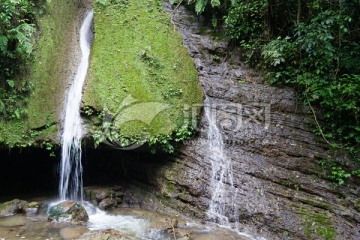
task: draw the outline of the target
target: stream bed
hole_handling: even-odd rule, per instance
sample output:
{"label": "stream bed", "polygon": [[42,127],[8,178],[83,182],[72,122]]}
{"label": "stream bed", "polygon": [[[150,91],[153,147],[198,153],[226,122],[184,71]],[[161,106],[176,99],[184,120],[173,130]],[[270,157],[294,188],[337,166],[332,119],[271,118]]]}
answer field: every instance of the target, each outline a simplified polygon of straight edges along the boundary
{"label": "stream bed", "polygon": [[233,240],[245,240],[254,239],[244,234],[240,234],[229,229],[210,223],[203,223],[181,217],[153,211],[148,211],[138,208],[117,208],[106,212],[101,210],[87,202],[83,204],[87,211],[89,216],[89,221],[85,223],[75,224],[68,222],[54,222],[48,221],[48,217],[46,213],[46,208],[53,201],[42,201],[44,208],[38,215],[30,216],[23,214],[17,214],[12,216],[0,217],[0,240],[22,239],[47,240],[94,239],[104,239],[157,240],[170,240],[174,239],[183,240],[210,240],[214,239]]}

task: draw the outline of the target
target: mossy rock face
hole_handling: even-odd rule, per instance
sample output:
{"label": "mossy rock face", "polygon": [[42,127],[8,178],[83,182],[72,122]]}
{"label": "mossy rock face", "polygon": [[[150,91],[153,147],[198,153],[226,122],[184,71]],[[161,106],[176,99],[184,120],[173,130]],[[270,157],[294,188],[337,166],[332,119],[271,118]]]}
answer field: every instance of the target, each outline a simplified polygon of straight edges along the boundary
{"label": "mossy rock face", "polygon": [[11,201],[10,201],[0,204],[0,217],[3,216],[11,216],[20,213],[25,213],[27,208],[28,202],[27,202],[23,200],[15,199]]}
{"label": "mossy rock face", "polygon": [[34,48],[34,60],[26,65],[30,72],[25,76],[21,76],[25,80],[29,80],[33,86],[31,93],[27,98],[25,109],[28,115],[21,119],[8,121],[0,120],[0,145],[15,146],[25,147],[36,144],[41,144],[45,141],[51,142],[56,144],[59,142],[58,133],[60,124],[59,117],[63,106],[64,96],[71,72],[70,67],[74,60],[72,54],[76,54],[73,47],[76,42],[75,27],[78,21],[78,13],[79,9],[73,0],[63,0],[59,1],[46,1],[42,7],[36,14],[37,26],[37,30]]}
{"label": "mossy rock face", "polygon": [[318,239],[331,240],[336,239],[337,235],[337,233],[333,225],[332,219],[326,214],[327,212],[320,211],[318,212],[311,212],[304,209],[306,208],[295,208],[296,210],[300,215],[303,220],[304,232],[305,236],[312,239]]}
{"label": "mossy rock face", "polygon": [[[202,91],[193,61],[184,47],[180,35],[172,23],[168,14],[163,11],[162,1],[156,0],[130,0],[128,1],[115,1],[111,4],[101,4],[94,2],[94,21],[95,35],[88,78],[83,99],[83,109],[93,109],[89,115],[105,111],[107,117],[115,129],[120,130],[122,136],[126,137],[141,136],[155,136],[163,134],[170,134],[191,119],[184,112],[184,107],[201,104],[203,99]],[[195,111],[195,115],[199,112],[199,108]]]}

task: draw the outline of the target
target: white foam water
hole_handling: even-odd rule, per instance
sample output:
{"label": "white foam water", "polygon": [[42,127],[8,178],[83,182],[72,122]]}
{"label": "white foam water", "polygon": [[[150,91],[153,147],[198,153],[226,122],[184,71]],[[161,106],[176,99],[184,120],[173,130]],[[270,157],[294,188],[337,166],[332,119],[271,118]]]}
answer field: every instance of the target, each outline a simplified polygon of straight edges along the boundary
{"label": "white foam water", "polygon": [[168,238],[161,233],[161,231],[149,229],[149,220],[145,219],[137,218],[133,216],[125,215],[112,215],[98,208],[87,202],[83,202],[83,206],[84,206],[89,216],[89,220],[87,226],[91,230],[98,230],[113,229],[118,231],[126,235],[126,236],[135,237],[138,239],[149,240],[167,240]]}
{"label": "white foam water", "polygon": [[94,230],[113,229],[121,231],[131,235],[141,235],[148,226],[148,222],[143,219],[139,219],[132,216],[116,215],[111,215],[100,209],[86,202],[83,203],[83,204],[89,216],[88,226],[90,230]]}
{"label": "white foam water", "polygon": [[80,46],[82,55],[81,57],[81,61],[71,86],[69,90],[66,104],[65,117],[63,128],[62,141],[62,151],[60,167],[60,174],[59,191],[60,199],[64,200],[68,199],[75,200],[83,200],[83,189],[82,174],[83,170],[81,162],[81,140],[83,132],[80,115],[80,107],[82,95],[82,90],[88,69],[92,32],[93,11],[88,11],[80,29]]}

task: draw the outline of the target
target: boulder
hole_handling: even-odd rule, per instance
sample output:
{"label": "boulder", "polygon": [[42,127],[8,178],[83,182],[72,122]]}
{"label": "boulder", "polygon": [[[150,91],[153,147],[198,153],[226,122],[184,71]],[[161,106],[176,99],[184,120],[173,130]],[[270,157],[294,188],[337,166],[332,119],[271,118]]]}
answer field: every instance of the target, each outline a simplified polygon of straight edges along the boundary
{"label": "boulder", "polygon": [[15,199],[1,204],[0,205],[0,217],[3,216],[11,216],[20,213],[26,213],[26,209],[28,205],[28,202],[23,200]]}
{"label": "boulder", "polygon": [[75,223],[84,222],[88,221],[89,217],[85,209],[80,203],[73,201],[64,201],[62,202],[57,204],[51,207],[50,208],[48,212],[48,220],[51,221],[67,221]]}
{"label": "boulder", "polygon": [[[85,199],[98,206],[103,200],[107,199],[113,199],[117,200],[115,205],[120,204],[122,203],[124,194],[121,187],[119,186],[113,186],[109,187],[105,186],[106,187],[98,186],[92,186],[94,187],[89,187],[85,188]],[[106,200],[102,205],[107,202],[109,202],[110,201]]]}
{"label": "boulder", "polygon": [[112,208],[116,207],[117,203],[117,200],[113,198],[105,198],[107,199],[103,199],[99,204],[99,208],[103,210],[111,209]]}
{"label": "boulder", "polygon": [[38,214],[39,212],[39,210],[42,204],[37,202],[32,202],[28,204],[27,205],[25,209],[25,212],[27,216],[33,216]]}
{"label": "boulder", "polygon": [[99,201],[101,201],[105,199],[105,198],[109,198],[113,197],[113,192],[111,190],[105,189],[103,189],[99,191],[96,194],[96,199]]}

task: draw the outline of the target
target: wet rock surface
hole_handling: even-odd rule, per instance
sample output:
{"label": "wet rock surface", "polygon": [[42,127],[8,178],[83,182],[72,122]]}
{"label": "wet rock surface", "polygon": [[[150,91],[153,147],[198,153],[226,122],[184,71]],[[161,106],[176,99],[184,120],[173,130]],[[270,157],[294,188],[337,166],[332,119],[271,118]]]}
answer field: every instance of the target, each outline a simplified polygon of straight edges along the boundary
{"label": "wet rock surface", "polygon": [[11,216],[20,213],[25,213],[28,203],[27,201],[16,199],[0,204],[0,216],[4,217],[5,216]]}
{"label": "wet rock surface", "polygon": [[111,209],[115,207],[119,204],[120,205],[123,201],[124,193],[121,186],[92,186],[90,187],[86,187],[84,190],[85,194],[85,198],[88,202],[89,201],[103,210],[107,210]]}
{"label": "wet rock surface", "polygon": [[84,234],[89,231],[86,227],[82,226],[72,226],[70,227],[65,227],[61,229],[60,229],[59,233],[62,238],[66,240],[77,239],[78,239]]}
{"label": "wet rock surface", "polygon": [[38,214],[41,206],[41,203],[35,202],[30,202],[30,203],[24,200],[15,199],[10,201],[0,204],[0,217],[10,216],[18,214],[26,214],[26,216],[33,216]]}
{"label": "wet rock surface", "polygon": [[[353,182],[346,186],[335,188],[332,182],[319,178],[321,170],[317,162],[323,159],[340,162],[346,158],[345,154],[331,151],[329,146],[320,138],[313,134],[314,121],[311,112],[299,103],[294,92],[290,89],[270,86],[255,72],[247,68],[241,60],[241,53],[235,49],[229,52],[227,42],[215,37],[209,29],[198,22],[198,18],[181,6],[175,11],[166,3],[165,8],[172,13],[172,20],[179,30],[199,73],[199,79],[210,102],[211,111],[215,112],[217,124],[221,132],[225,137],[225,154],[232,162],[235,191],[223,198],[230,198],[234,196],[236,200],[234,206],[226,206],[225,210],[232,225],[240,231],[272,239],[360,239],[360,214],[357,205],[359,201],[360,191],[359,185]],[[164,203],[190,216],[207,219],[206,215],[212,191],[209,185],[211,181],[211,151],[207,149],[208,140],[206,135],[208,124],[204,116],[201,120],[199,136],[186,142],[171,162],[161,166],[142,165],[135,161],[137,172],[142,170],[148,175],[141,178],[157,188],[158,195]]]}
{"label": "wet rock surface", "polygon": [[99,203],[99,208],[103,210],[106,210],[116,207],[117,203],[117,201],[115,199],[107,198],[103,200]]}
{"label": "wet rock surface", "polygon": [[85,222],[89,220],[89,217],[85,209],[80,203],[73,201],[64,201],[59,203],[54,206],[50,207],[48,214],[48,221],[65,221],[74,223],[78,223]]}

